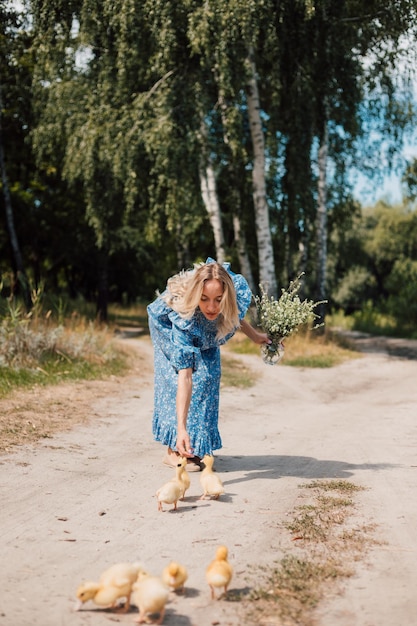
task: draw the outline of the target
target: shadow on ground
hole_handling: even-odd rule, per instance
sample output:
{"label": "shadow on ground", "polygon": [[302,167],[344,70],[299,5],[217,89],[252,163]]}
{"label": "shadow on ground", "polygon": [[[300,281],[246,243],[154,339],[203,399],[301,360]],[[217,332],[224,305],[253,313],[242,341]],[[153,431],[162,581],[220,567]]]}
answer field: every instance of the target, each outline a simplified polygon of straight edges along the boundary
{"label": "shadow on ground", "polygon": [[412,360],[417,360],[417,340],[413,339],[398,338],[383,336],[372,335],[367,333],[356,331],[337,330],[336,333],[345,338],[354,345],[357,350],[366,353],[385,353],[394,357]]}
{"label": "shadow on ground", "polygon": [[229,480],[225,476],[224,485],[238,483],[259,478],[264,479],[278,479],[285,476],[292,476],[304,479],[348,479],[358,470],[380,471],[394,468],[399,466],[386,463],[372,464],[355,464],[333,460],[322,460],[311,457],[297,456],[268,455],[256,456],[222,456],[216,457],[216,470],[222,473],[244,471],[245,475]]}

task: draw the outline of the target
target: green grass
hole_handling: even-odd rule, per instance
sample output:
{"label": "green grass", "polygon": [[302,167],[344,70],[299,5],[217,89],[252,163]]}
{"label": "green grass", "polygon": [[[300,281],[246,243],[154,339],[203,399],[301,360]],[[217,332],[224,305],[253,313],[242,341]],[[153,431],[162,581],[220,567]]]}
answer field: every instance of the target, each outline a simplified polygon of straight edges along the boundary
{"label": "green grass", "polygon": [[70,360],[56,357],[55,355],[43,360],[39,365],[30,367],[0,367],[0,398],[4,397],[16,389],[30,388],[36,385],[53,385],[68,381],[87,380],[93,380],[105,378],[112,375],[116,376],[125,374],[129,367],[127,355],[121,352],[115,353],[113,357],[105,362],[93,363],[83,359],[76,359]]}
{"label": "green grass", "polygon": [[222,387],[226,387],[249,388],[254,385],[257,379],[256,374],[238,360],[226,354],[222,353],[222,376],[221,381]]}
{"label": "green grass", "polygon": [[406,327],[398,323],[396,319],[391,316],[376,309],[370,304],[366,303],[361,311],[357,311],[350,315],[346,315],[343,311],[337,311],[326,317],[326,323],[329,327],[338,328],[345,330],[353,330],[366,333],[372,335],[385,336],[398,338],[417,339],[417,331],[413,325]]}

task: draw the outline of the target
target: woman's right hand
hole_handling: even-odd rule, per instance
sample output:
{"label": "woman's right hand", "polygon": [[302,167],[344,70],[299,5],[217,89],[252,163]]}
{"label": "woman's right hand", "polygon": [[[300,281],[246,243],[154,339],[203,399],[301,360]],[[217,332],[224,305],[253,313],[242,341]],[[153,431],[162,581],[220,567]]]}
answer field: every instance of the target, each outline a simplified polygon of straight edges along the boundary
{"label": "woman's right hand", "polygon": [[176,449],[180,455],[184,457],[191,458],[194,456],[191,446],[190,441],[188,434],[185,430],[179,430],[177,434]]}
{"label": "woman's right hand", "polygon": [[177,419],[177,435],[176,448],[180,455],[186,457],[190,458],[194,456],[188,433],[186,429],[188,412],[191,400],[192,390],[192,368],[181,369],[178,373],[178,384],[176,401]]}

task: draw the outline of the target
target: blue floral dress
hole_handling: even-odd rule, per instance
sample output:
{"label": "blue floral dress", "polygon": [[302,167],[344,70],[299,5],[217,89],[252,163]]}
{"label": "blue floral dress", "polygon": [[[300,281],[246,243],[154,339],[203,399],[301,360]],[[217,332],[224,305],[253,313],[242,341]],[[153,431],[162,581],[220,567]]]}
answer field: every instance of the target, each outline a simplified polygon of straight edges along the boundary
{"label": "blue floral dress", "polygon": [[[184,319],[166,304],[162,298],[159,297],[147,307],[151,337],[154,347],[154,399],[153,432],[155,440],[175,450],[177,435],[176,398],[179,370],[192,367],[192,396],[187,421],[187,429],[194,454],[200,458],[222,447],[222,443],[218,428],[219,396],[221,370],[219,346],[225,343],[234,335],[237,329],[220,340],[216,339],[217,329],[216,320],[210,321],[197,309],[192,318]],[[223,264],[233,280],[237,296],[239,319],[243,319],[251,303],[252,295],[248,283],[242,275],[233,273],[230,269],[230,264]],[[214,261],[208,258],[207,263]]]}

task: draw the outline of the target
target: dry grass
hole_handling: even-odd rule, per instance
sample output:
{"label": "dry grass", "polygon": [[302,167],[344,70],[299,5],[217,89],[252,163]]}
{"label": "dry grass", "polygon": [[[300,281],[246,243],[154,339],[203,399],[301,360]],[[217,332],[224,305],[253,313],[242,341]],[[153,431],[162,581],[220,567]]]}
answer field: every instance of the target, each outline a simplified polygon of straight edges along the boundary
{"label": "dry grass", "polygon": [[301,497],[307,501],[295,509],[291,515],[292,520],[282,526],[291,533],[293,548],[287,552],[275,568],[264,577],[264,582],[252,595],[247,605],[247,624],[261,626],[312,626],[316,623],[314,611],[326,594],[337,591],[341,581],[354,574],[354,564],[359,558],[363,558],[366,552],[375,542],[372,536],[373,526],[359,525],[352,520],[356,507],[353,496],[363,488],[346,481],[333,481],[313,481],[308,484],[300,485]]}
{"label": "dry grass", "polygon": [[[347,340],[329,331],[320,334],[315,331],[307,331],[309,332],[297,333],[288,338],[284,341],[285,347],[285,353],[280,365],[296,366],[301,367],[332,367],[350,359],[362,358],[362,355]],[[238,354],[260,354],[260,347],[251,342],[244,334],[240,332],[235,335],[228,343],[230,350]]]}
{"label": "dry grass", "polygon": [[114,343],[114,334],[106,327],[102,327],[75,314],[66,319],[54,320],[50,311],[46,313],[27,314],[18,307],[14,308],[10,306],[9,311],[0,320],[0,398],[18,389],[38,385],[56,384],[70,380],[89,380],[119,374],[126,370],[128,366],[125,353]]}
{"label": "dry grass", "polygon": [[54,378],[43,375],[42,381],[35,381],[25,386],[14,385],[11,393],[0,395],[0,453],[11,451],[15,446],[36,444],[39,440],[53,437],[56,433],[70,430],[80,424],[84,424],[97,417],[91,406],[100,398],[110,395],[116,395],[124,392],[131,376],[135,378],[135,385],[150,379],[152,375],[152,367],[147,358],[137,350],[115,342],[115,350],[123,356],[124,367],[117,374],[101,366],[95,370],[96,375],[89,378],[69,378],[64,374],[60,380],[57,373]]}

